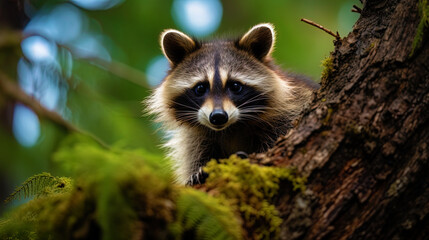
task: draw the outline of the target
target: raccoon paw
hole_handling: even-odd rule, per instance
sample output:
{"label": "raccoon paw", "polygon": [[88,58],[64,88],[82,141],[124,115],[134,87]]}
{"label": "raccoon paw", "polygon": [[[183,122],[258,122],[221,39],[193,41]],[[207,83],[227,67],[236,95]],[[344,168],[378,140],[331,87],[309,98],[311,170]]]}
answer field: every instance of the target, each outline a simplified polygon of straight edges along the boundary
{"label": "raccoon paw", "polygon": [[191,175],[187,183],[185,184],[188,186],[190,186],[198,184],[203,184],[206,180],[208,176],[208,173],[205,172],[201,166],[198,170],[198,171]]}
{"label": "raccoon paw", "polygon": [[235,153],[235,155],[242,159],[247,159],[248,158],[248,154],[245,152],[243,151],[239,151]]}

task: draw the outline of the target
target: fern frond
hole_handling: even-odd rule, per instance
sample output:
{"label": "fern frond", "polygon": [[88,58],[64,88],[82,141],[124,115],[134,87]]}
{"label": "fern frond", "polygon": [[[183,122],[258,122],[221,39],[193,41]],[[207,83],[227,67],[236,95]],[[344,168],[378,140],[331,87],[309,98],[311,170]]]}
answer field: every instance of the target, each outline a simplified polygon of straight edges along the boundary
{"label": "fern frond", "polygon": [[60,189],[64,189],[66,184],[70,182],[65,178],[55,177],[48,173],[44,172],[43,173],[35,175],[27,179],[21,186],[17,187],[13,193],[9,195],[9,197],[3,202],[7,203],[13,200],[28,198],[33,196],[37,196],[45,194],[49,192],[48,188]]}
{"label": "fern frond", "polygon": [[229,207],[221,203],[219,200],[204,193],[193,189],[184,189],[181,194],[177,202],[178,213],[178,217],[175,230],[178,238],[182,238],[183,233],[187,232],[187,233],[191,232],[195,235],[195,239],[211,239],[215,240],[217,239],[221,240],[226,239],[241,239],[241,228],[237,219]]}

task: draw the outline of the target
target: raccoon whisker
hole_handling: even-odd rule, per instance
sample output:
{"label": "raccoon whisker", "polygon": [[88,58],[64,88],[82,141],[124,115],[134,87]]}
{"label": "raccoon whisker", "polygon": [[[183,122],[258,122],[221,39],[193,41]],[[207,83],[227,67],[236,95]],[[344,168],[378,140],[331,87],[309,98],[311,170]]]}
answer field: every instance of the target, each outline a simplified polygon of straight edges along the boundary
{"label": "raccoon whisker", "polygon": [[258,104],[259,99],[257,99],[257,100],[249,102],[247,102],[241,105],[240,106],[239,108],[243,109],[248,108],[248,109],[260,107],[267,107],[268,109],[268,106],[262,105],[259,103]]}
{"label": "raccoon whisker", "polygon": [[260,93],[255,95],[251,98],[261,97],[262,96],[265,98],[269,98],[266,96],[270,93],[267,91],[262,91],[264,92],[258,92]]}
{"label": "raccoon whisker", "polygon": [[262,93],[257,95],[256,95],[248,99],[244,102],[238,106],[236,107],[239,108],[240,108],[244,106],[253,102],[260,101],[260,100],[264,100],[268,99],[264,96],[262,98],[261,96],[265,94]]}
{"label": "raccoon whisker", "polygon": [[179,114],[178,119],[189,120],[197,120],[197,117],[192,115],[188,115],[190,114],[186,115],[180,115]]}
{"label": "raccoon whisker", "polygon": [[197,107],[193,107],[188,105],[182,104],[178,102],[174,101],[172,101],[172,103],[180,106],[185,107],[188,109],[194,110],[196,111],[200,110],[197,108],[199,107],[198,104],[197,104],[191,99],[195,105]]}
{"label": "raccoon whisker", "polygon": [[177,117],[179,118],[194,119],[196,120],[197,118],[198,117],[193,114],[186,113],[184,114],[178,114]]}
{"label": "raccoon whisker", "polygon": [[239,120],[243,120],[250,119],[254,120],[258,119],[259,120],[256,116],[248,114],[240,114],[239,119]]}
{"label": "raccoon whisker", "polygon": [[270,128],[274,128],[274,125],[271,123],[260,118],[260,117],[248,114],[242,114],[240,117],[241,120],[254,120],[256,124],[262,126],[260,127],[269,126]]}
{"label": "raccoon whisker", "polygon": [[184,114],[182,114],[178,116],[178,118],[185,119],[196,119],[198,118],[194,116],[189,114],[188,115]]}
{"label": "raccoon whisker", "polygon": [[247,114],[251,115],[260,114],[266,112],[263,110],[244,110],[239,112],[242,114]]}
{"label": "raccoon whisker", "polygon": [[272,111],[272,112],[280,115],[284,115],[284,111],[281,111],[275,108],[270,107],[266,106],[258,105],[254,105],[256,106],[248,106],[244,108],[240,109],[240,112],[249,113],[255,112],[256,114],[257,110],[259,113],[264,113],[268,111]]}
{"label": "raccoon whisker", "polygon": [[254,110],[256,111],[257,110],[261,110],[265,111],[266,110],[270,110],[274,108],[272,108],[260,105],[253,105],[255,106],[250,106],[243,108],[240,109],[240,111],[248,111],[250,112]]}
{"label": "raccoon whisker", "polygon": [[263,122],[263,121],[260,117],[253,115],[247,114],[243,114],[240,116],[240,120],[255,120],[255,122]]}
{"label": "raccoon whisker", "polygon": [[186,122],[188,124],[192,126],[197,126],[197,122],[192,120],[189,120],[181,119],[181,122],[184,122],[182,123]]}
{"label": "raccoon whisker", "polygon": [[244,114],[255,115],[257,113],[263,113],[266,111],[262,110],[251,109],[249,110],[244,110],[239,113]]}
{"label": "raccoon whisker", "polygon": [[186,121],[187,126],[191,128],[198,128],[199,127],[199,123],[195,121]]}
{"label": "raccoon whisker", "polygon": [[249,104],[249,103],[245,105],[242,105],[238,108],[244,108],[242,109],[249,108],[253,108],[264,107],[268,108],[270,107],[263,104],[257,103],[253,104]]}
{"label": "raccoon whisker", "polygon": [[196,107],[197,109],[200,108],[200,104],[199,104],[193,99],[188,96],[187,95],[187,99],[191,101]]}
{"label": "raccoon whisker", "polygon": [[[237,107],[239,108],[247,104],[260,100],[262,100],[258,98],[262,95],[260,94],[257,95],[252,97],[248,99],[239,105]],[[243,98],[245,98],[244,96]]]}
{"label": "raccoon whisker", "polygon": [[238,107],[244,109],[248,108],[246,109],[257,108],[262,108],[260,107],[265,108],[269,108],[271,107],[261,104],[246,104],[248,105],[243,105],[240,107]]}
{"label": "raccoon whisker", "polygon": [[246,108],[240,109],[240,113],[264,113],[268,111],[266,110],[270,110],[272,109],[268,109],[264,107],[257,107],[255,108]]}
{"label": "raccoon whisker", "polygon": [[180,113],[182,116],[182,114],[185,115],[195,115],[196,116],[197,115],[195,111],[191,111],[181,110],[180,111],[176,111],[176,113]]}
{"label": "raccoon whisker", "polygon": [[187,112],[182,113],[184,112],[178,112],[181,113],[177,116],[177,120],[191,121],[196,122],[197,122],[197,118],[198,119],[196,115],[194,114],[196,113],[189,113],[191,112],[185,113]]}
{"label": "raccoon whisker", "polygon": [[248,111],[250,112],[240,112],[240,117],[250,117],[260,120],[262,119],[254,114],[256,112],[252,111]]}

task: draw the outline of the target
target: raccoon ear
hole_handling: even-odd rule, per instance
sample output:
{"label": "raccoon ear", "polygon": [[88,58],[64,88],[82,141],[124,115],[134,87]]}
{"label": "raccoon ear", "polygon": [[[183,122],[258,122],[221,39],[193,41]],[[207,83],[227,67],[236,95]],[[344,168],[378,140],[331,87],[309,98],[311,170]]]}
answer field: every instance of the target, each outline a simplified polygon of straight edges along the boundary
{"label": "raccoon ear", "polygon": [[268,23],[265,23],[256,25],[250,29],[247,33],[242,36],[238,43],[239,48],[249,52],[258,59],[262,60],[266,56],[270,55],[273,49],[275,41],[275,33],[273,25]]}
{"label": "raccoon ear", "polygon": [[179,31],[170,29],[164,31],[161,35],[160,43],[163,52],[166,57],[173,65],[177,65],[179,63],[183,60],[185,56],[196,50],[196,44],[194,40],[185,34]]}

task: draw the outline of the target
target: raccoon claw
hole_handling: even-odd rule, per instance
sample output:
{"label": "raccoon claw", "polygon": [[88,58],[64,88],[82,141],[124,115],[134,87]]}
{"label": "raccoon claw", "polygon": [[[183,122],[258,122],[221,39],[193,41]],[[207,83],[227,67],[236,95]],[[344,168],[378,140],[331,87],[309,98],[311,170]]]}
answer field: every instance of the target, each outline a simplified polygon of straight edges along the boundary
{"label": "raccoon claw", "polygon": [[235,153],[236,156],[242,159],[247,159],[248,158],[248,154],[245,152],[243,151],[239,151]]}
{"label": "raccoon claw", "polygon": [[192,186],[198,184],[203,184],[207,178],[208,177],[208,173],[204,172],[202,167],[200,167],[197,172],[191,175],[187,183],[185,184],[188,186]]}

